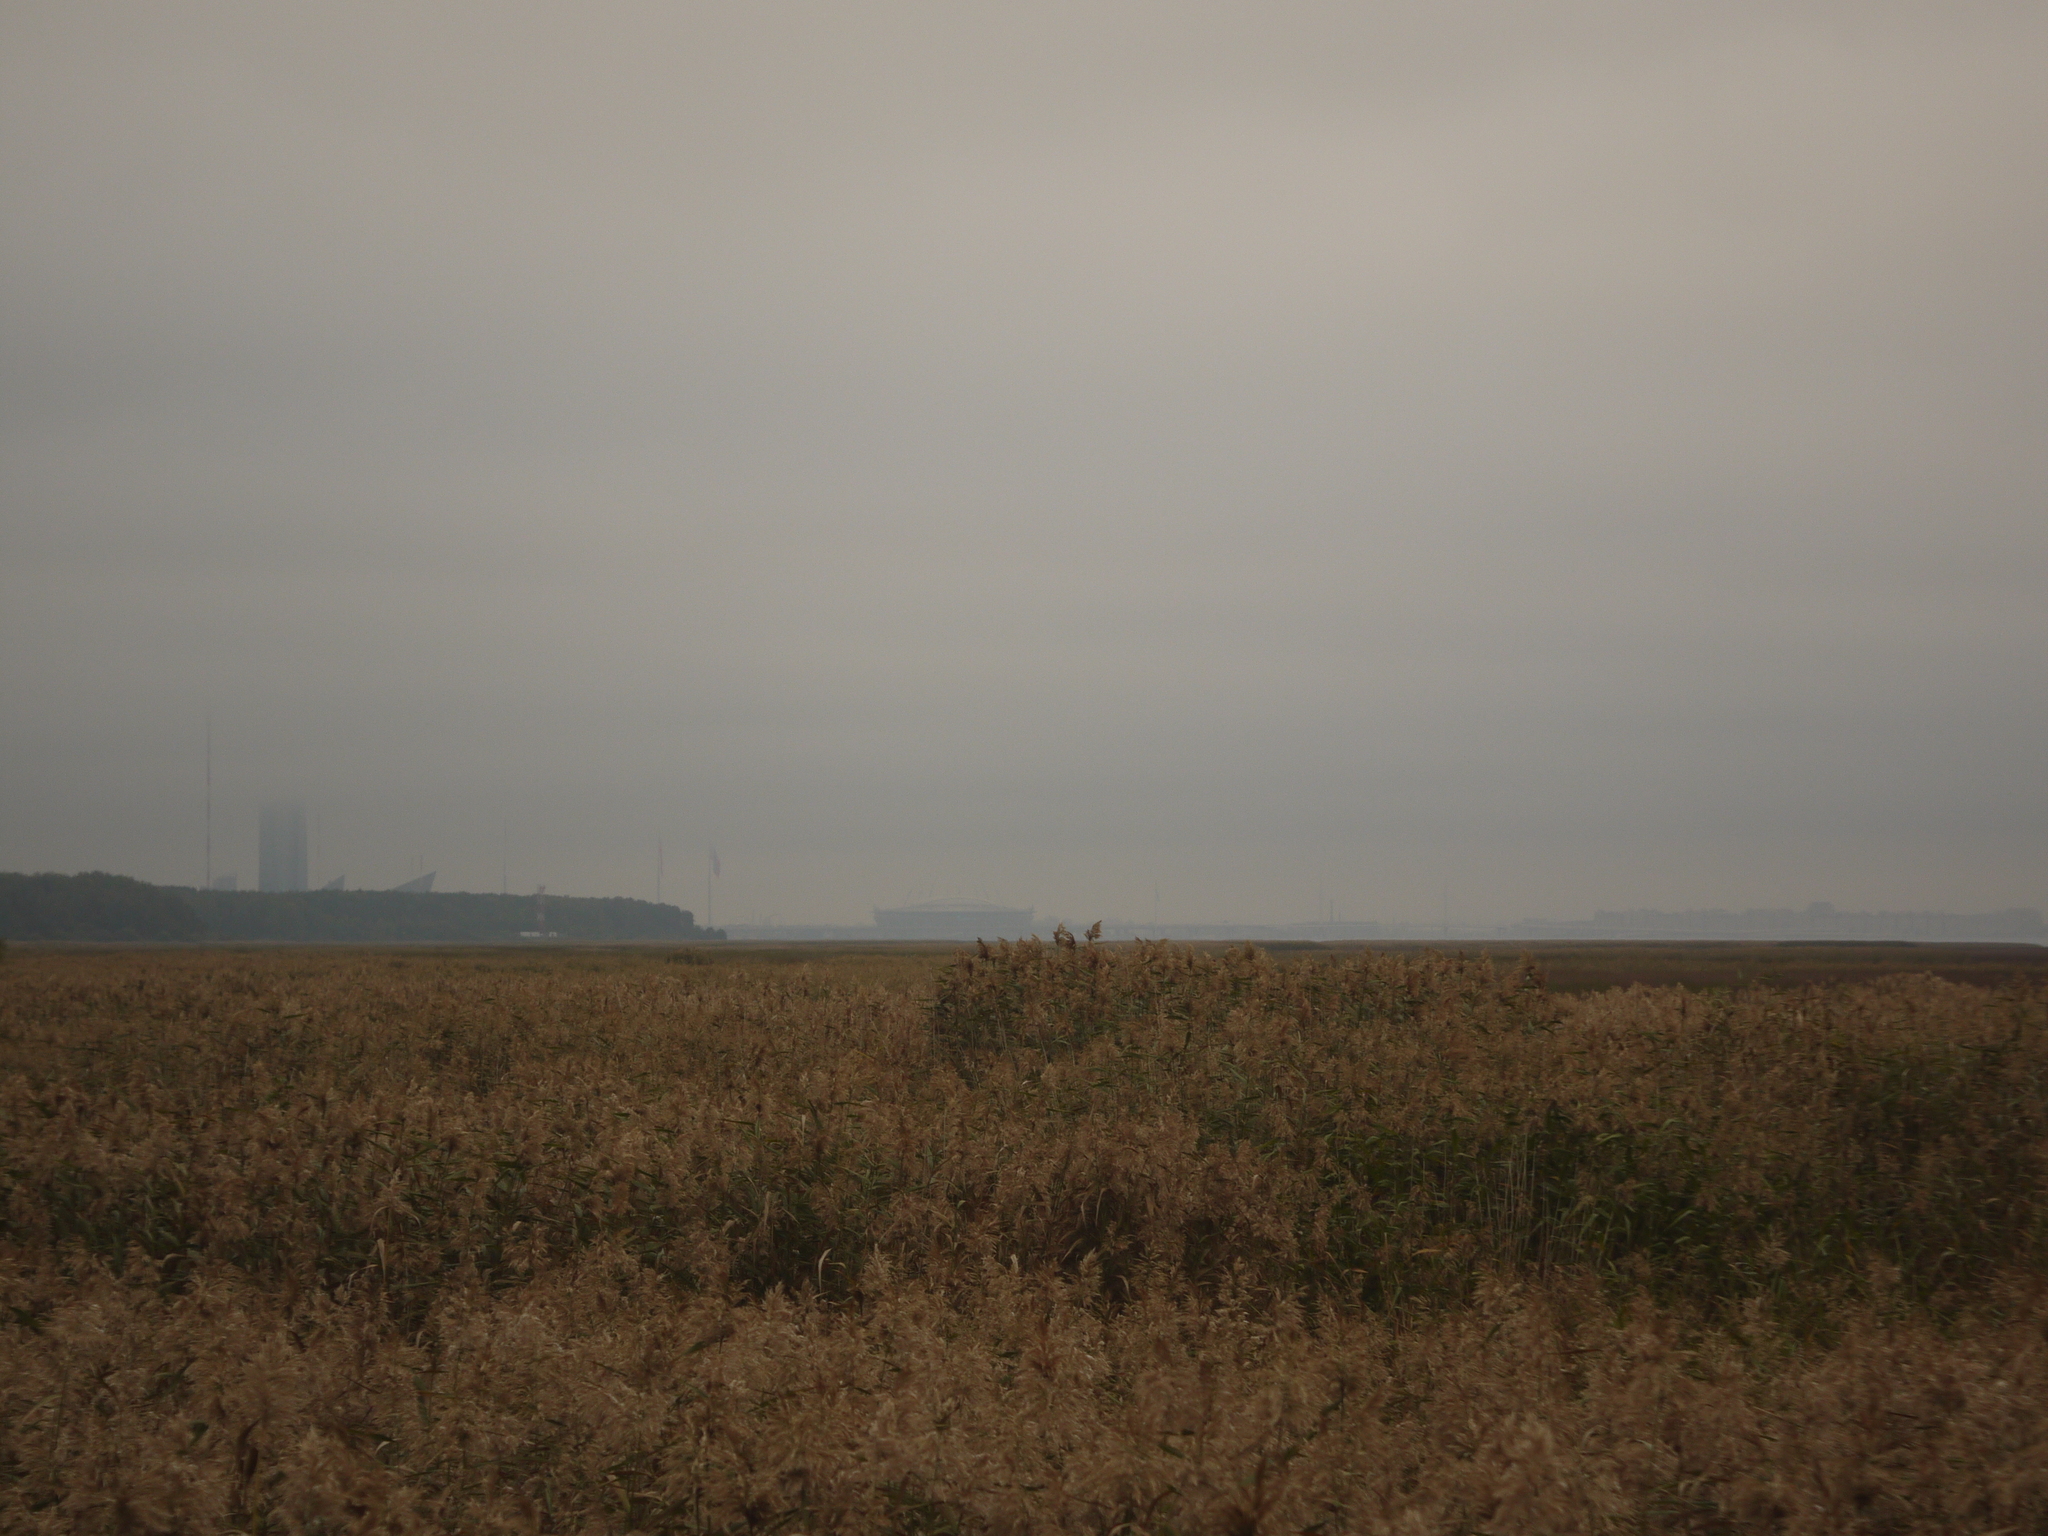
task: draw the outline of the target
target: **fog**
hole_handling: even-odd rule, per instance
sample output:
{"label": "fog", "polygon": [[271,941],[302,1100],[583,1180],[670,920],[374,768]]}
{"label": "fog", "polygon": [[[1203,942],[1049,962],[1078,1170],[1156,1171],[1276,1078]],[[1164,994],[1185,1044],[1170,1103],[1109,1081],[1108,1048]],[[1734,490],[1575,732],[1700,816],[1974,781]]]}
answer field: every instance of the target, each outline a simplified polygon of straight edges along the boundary
{"label": "fog", "polygon": [[1598,907],[2047,905],[2048,431],[2047,9],[2031,4],[776,5],[45,5],[0,3],[0,869],[109,870],[192,884],[204,871],[206,729],[213,733],[213,869],[253,881],[259,803],[307,804],[314,880],[653,896],[659,842],[667,897],[702,913],[715,846],[718,920],[862,922],[872,904],[971,895],[1066,914],[1170,921],[1574,917]]}

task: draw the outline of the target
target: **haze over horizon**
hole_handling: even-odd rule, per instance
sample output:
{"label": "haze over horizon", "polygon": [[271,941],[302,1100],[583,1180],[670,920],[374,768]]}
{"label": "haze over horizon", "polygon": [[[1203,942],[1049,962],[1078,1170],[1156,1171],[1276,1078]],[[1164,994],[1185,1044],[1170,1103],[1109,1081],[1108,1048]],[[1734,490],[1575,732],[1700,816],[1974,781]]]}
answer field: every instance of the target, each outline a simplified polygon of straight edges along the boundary
{"label": "haze over horizon", "polygon": [[2048,405],[2048,9],[2014,3],[1314,5],[738,6],[0,4],[0,870],[106,870],[182,885],[201,879],[206,721],[214,737],[215,868],[253,884],[258,805],[296,798],[311,812],[313,880],[651,896],[660,838],[667,899],[701,913],[708,848],[723,859],[715,920],[862,923],[873,906],[949,895],[1164,923],[1431,919],[1577,918],[1598,909],[2047,907]]}

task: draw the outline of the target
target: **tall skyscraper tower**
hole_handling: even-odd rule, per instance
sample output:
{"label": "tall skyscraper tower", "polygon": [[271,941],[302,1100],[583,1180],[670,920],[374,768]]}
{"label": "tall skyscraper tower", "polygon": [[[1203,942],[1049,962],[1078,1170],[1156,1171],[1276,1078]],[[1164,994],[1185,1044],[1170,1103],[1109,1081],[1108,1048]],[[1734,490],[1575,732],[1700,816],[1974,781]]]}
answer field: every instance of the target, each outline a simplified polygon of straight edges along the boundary
{"label": "tall skyscraper tower", "polygon": [[262,891],[305,891],[308,885],[308,843],[304,806],[294,803],[272,803],[262,807],[259,826],[259,869],[258,888]]}

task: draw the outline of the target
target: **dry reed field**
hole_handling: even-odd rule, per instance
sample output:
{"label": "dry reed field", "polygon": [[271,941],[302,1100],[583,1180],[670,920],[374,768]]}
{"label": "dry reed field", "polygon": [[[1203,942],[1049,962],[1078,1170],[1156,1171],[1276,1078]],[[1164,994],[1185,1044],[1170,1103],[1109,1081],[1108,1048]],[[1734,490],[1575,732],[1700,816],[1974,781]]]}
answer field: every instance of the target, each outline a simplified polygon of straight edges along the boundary
{"label": "dry reed field", "polygon": [[137,1532],[2048,1532],[2048,991],[1906,977],[1802,990],[1549,992],[1531,969],[1432,954],[1305,956],[1074,941],[952,957],[843,956],[793,964],[712,953],[10,952],[0,964],[0,1529]]}

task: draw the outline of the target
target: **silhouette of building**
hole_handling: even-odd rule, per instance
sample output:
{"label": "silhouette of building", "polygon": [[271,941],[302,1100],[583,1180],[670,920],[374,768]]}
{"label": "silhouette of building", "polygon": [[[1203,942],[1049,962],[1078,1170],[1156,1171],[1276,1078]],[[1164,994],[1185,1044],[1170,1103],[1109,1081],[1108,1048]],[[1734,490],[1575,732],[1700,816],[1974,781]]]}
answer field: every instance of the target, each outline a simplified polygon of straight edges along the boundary
{"label": "silhouette of building", "polygon": [[308,841],[304,806],[294,803],[273,803],[262,808],[259,825],[259,865],[258,890],[266,892],[294,892],[306,890],[308,885]]}

